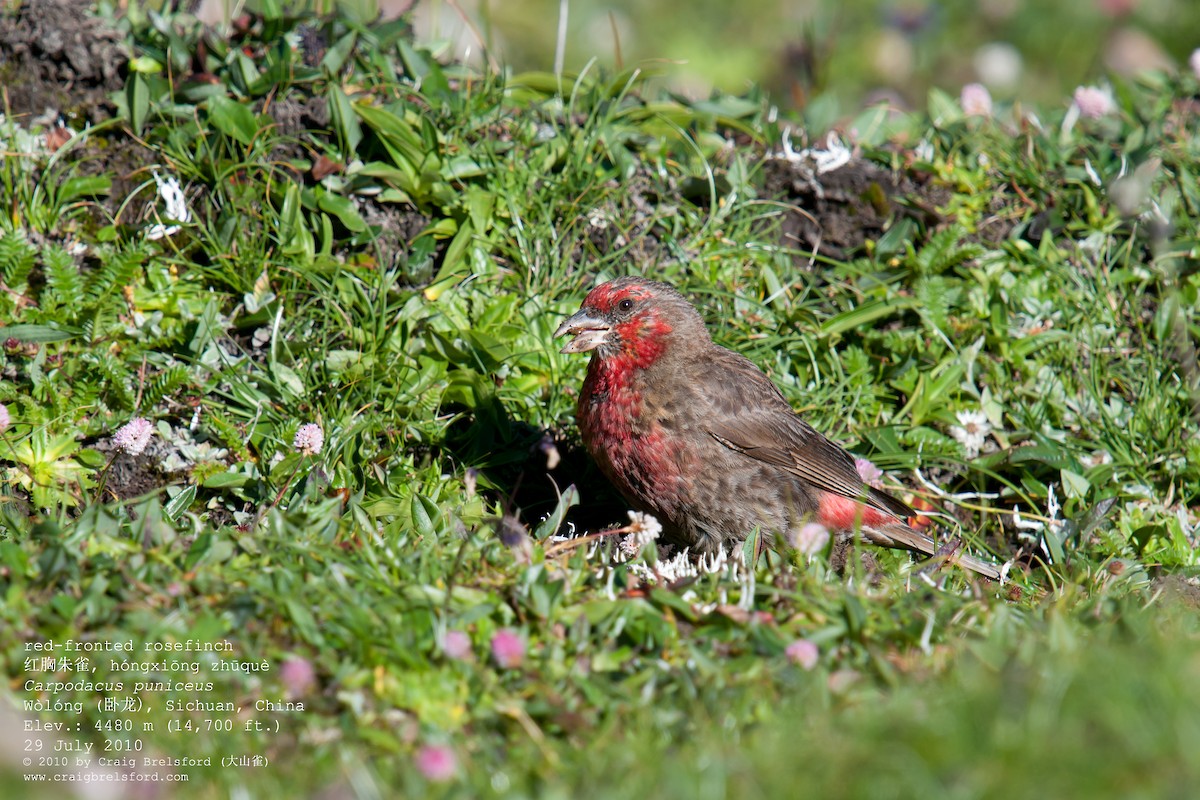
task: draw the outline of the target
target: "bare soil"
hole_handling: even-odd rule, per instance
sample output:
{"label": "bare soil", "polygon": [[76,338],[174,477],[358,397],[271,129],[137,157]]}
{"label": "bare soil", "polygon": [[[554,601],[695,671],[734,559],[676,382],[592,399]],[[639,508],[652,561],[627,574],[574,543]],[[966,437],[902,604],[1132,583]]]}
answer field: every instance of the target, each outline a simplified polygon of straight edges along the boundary
{"label": "bare soil", "polygon": [[0,85],[4,86],[8,109],[15,115],[38,115],[50,110],[71,118],[77,116],[92,122],[106,119],[114,109],[107,95],[122,88],[128,56],[120,32],[90,14],[89,4],[71,0],[24,0],[16,5],[16,12],[0,12]]}
{"label": "bare soil", "polygon": [[842,167],[815,177],[805,174],[795,163],[782,159],[770,159],[764,163],[764,194],[789,205],[781,227],[781,243],[786,246],[836,259],[845,259],[859,251],[868,240],[878,239],[895,218],[907,216],[917,219],[923,226],[932,227],[942,222],[936,209],[948,201],[951,193],[947,188],[904,172],[892,172],[872,162],[861,159],[854,160]]}

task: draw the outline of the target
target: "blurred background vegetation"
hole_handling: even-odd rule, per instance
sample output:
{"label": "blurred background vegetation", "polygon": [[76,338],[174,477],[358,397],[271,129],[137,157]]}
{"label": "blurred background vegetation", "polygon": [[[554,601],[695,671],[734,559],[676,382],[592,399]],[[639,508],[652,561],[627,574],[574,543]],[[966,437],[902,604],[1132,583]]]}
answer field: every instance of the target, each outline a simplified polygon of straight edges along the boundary
{"label": "blurred background vegetation", "polygon": [[[766,87],[780,108],[805,108],[814,103],[832,104],[841,115],[851,113],[864,103],[886,98],[901,107],[922,106],[930,86],[956,92],[970,81],[986,84],[996,99],[1061,106],[1076,85],[1096,80],[1106,72],[1123,77],[1145,69],[1178,69],[1200,42],[1200,4],[1194,0],[983,0],[950,2],[934,0],[743,0],[734,4],[725,0],[574,0],[561,4],[555,0],[421,0],[412,8],[421,39],[443,42],[456,56],[482,61],[481,42],[494,59],[516,71],[550,69],[554,63],[560,8],[568,8],[563,64],[566,71],[579,71],[593,59],[607,69],[653,63],[662,66],[669,86],[695,99],[714,89],[743,94],[751,84]],[[381,0],[387,11],[412,6],[411,0]]]}

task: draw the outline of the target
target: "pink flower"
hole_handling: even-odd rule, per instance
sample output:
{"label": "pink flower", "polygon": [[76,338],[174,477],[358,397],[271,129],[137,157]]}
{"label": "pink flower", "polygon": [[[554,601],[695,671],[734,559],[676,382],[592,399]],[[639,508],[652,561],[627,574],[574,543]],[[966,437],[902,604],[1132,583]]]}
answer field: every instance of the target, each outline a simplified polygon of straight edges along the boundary
{"label": "pink flower", "polygon": [[505,628],[496,632],[491,639],[491,648],[493,657],[499,666],[506,668],[518,667],[523,661],[525,654],[525,643],[518,633],[511,629]]}
{"label": "pink flower", "polygon": [[418,750],[415,756],[415,764],[417,769],[426,780],[433,782],[446,782],[454,777],[458,768],[457,759],[451,747],[440,745],[425,745]]}
{"label": "pink flower", "polygon": [[798,639],[787,646],[784,653],[790,661],[806,670],[811,670],[817,665],[819,657],[819,649],[817,645],[808,639]]}
{"label": "pink flower", "polygon": [[112,442],[114,446],[132,456],[138,456],[143,452],[148,444],[153,431],[151,423],[146,418],[138,417],[120,428],[113,437]]}
{"label": "pink flower", "polygon": [[1080,115],[1087,118],[1099,119],[1115,111],[1115,103],[1109,91],[1098,87],[1088,86],[1080,86],[1075,91],[1073,97],[1074,104],[1077,108]]}
{"label": "pink flower", "polygon": [[294,438],[293,447],[304,455],[318,455],[323,447],[324,437],[323,431],[319,425],[312,423],[307,423],[299,428]]}
{"label": "pink flower", "polygon": [[283,661],[280,670],[280,680],[290,697],[299,697],[308,694],[316,684],[315,671],[310,661],[299,657],[290,656]]}
{"label": "pink flower", "polygon": [[8,409],[4,404],[0,404],[0,432],[5,430],[11,425],[11,418]]}
{"label": "pink flower", "polygon": [[1196,49],[1191,54],[1188,61],[1190,67],[1197,80],[1200,80],[1200,49]]}
{"label": "pink flower", "polygon": [[824,548],[829,541],[830,535],[825,526],[815,522],[810,522],[803,525],[795,534],[795,548],[808,557],[814,556]]}
{"label": "pink flower", "polygon": [[470,638],[464,631],[451,630],[446,632],[442,638],[441,647],[444,654],[452,660],[463,661],[470,659],[473,654],[472,646]]}
{"label": "pink flower", "polygon": [[960,97],[960,103],[966,115],[988,117],[992,115],[993,106],[991,94],[986,87],[979,83],[971,83],[963,86]]}
{"label": "pink flower", "polygon": [[855,458],[855,467],[860,477],[867,484],[874,487],[879,488],[881,479],[883,475],[882,471],[866,458]]}

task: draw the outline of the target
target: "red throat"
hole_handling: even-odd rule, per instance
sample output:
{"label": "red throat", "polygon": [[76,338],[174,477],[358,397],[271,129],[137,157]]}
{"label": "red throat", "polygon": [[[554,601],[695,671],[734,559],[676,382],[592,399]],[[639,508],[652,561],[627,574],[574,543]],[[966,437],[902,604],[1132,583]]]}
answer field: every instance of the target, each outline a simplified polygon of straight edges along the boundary
{"label": "red throat", "polygon": [[649,367],[663,354],[667,346],[666,336],[672,331],[671,326],[656,314],[648,313],[631,319],[617,326],[616,330],[621,342],[621,351],[612,359],[618,361],[627,361],[629,369]]}

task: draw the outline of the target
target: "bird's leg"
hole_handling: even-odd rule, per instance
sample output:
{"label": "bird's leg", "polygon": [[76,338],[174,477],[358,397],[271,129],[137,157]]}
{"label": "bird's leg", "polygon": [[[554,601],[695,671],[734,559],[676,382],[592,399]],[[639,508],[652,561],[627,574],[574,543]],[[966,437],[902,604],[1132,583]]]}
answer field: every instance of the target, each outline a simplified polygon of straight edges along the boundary
{"label": "bird's leg", "polygon": [[[830,566],[835,573],[844,578],[855,554],[855,534],[837,534],[831,549]],[[882,577],[882,572],[877,561],[872,553],[867,550],[858,550],[858,556],[862,569],[862,576],[869,585],[877,585]]]}
{"label": "bird's leg", "polygon": [[833,571],[840,575],[844,574],[846,567],[849,562],[849,558],[853,550],[853,536],[846,534],[839,534],[835,536],[831,549],[830,562],[830,566]]}

